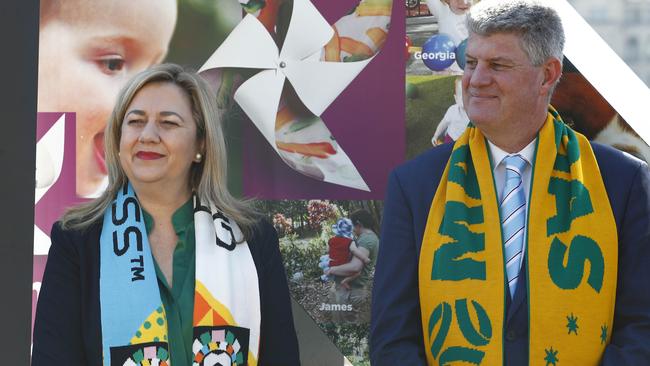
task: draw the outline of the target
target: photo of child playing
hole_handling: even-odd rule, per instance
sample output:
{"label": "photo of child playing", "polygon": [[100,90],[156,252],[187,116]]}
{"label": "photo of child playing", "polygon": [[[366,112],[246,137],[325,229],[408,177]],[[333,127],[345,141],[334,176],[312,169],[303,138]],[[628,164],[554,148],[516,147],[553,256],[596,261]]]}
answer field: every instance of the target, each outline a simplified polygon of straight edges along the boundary
{"label": "photo of child playing", "polygon": [[[355,366],[368,366],[369,353],[368,340],[372,286],[375,264],[379,247],[379,224],[383,210],[383,202],[371,200],[264,200],[258,201],[256,207],[271,221],[278,234],[280,247],[290,290],[294,301],[301,306],[308,315],[310,324],[315,323],[331,342]],[[325,343],[320,343],[319,347],[325,347]]]}
{"label": "photo of child playing", "polygon": [[[371,260],[365,252],[359,250],[353,238],[353,224],[351,220],[347,218],[340,218],[336,224],[332,225],[332,230],[335,235],[328,242],[328,254],[321,257],[319,266],[323,269],[324,273],[321,277],[321,280],[326,281],[332,280],[333,276],[329,274],[330,267],[339,266],[348,263],[354,255],[361,260],[364,264],[368,264]],[[351,289],[349,283],[360,276],[361,271],[357,272],[344,278],[340,284],[346,288]]]}
{"label": "photo of child playing", "polygon": [[[426,3],[428,8],[431,13],[437,20],[438,34],[446,34],[454,43],[457,46],[468,37],[468,31],[466,25],[466,14],[473,2],[470,0],[427,0]],[[450,73],[461,74],[462,70],[455,61],[447,71]]]}
{"label": "photo of child playing", "polygon": [[438,124],[431,140],[433,146],[456,141],[465,130],[469,122],[469,118],[466,113],[463,104],[461,78],[461,76],[457,76],[455,81],[454,94],[454,99],[455,103],[448,108],[445,114]]}
{"label": "photo of child playing", "polygon": [[[433,146],[454,141],[461,135],[470,121],[463,108],[461,80],[465,63],[464,50],[468,33],[465,22],[467,11],[480,0],[425,0],[429,12],[425,15],[406,17],[406,32],[410,45],[407,49],[409,55],[406,65],[406,101],[407,151],[407,158],[414,157]],[[439,42],[433,42],[438,36],[450,41],[456,46],[453,52],[455,57],[453,62],[441,70],[441,60],[431,60],[431,56],[441,52],[452,52],[451,49],[440,46]],[[427,52],[427,59],[423,59]]]}

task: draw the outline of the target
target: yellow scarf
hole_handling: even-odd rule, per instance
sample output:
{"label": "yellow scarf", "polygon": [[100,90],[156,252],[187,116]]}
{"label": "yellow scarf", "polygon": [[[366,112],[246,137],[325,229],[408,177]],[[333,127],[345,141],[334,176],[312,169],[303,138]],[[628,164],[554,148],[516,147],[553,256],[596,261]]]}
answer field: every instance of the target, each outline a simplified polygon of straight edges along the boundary
{"label": "yellow scarf", "polygon": [[[529,365],[597,365],[609,340],[613,321],[617,272],[617,234],[615,222],[597,162],[588,140],[565,125],[552,107],[546,121],[539,133],[528,204],[527,234],[525,255],[527,274],[527,286],[529,310]],[[491,165],[484,135],[471,124],[456,143],[431,205],[419,259],[419,287],[422,323],[428,365],[446,365],[458,362],[486,365],[503,365],[503,333],[507,291],[502,233]]]}

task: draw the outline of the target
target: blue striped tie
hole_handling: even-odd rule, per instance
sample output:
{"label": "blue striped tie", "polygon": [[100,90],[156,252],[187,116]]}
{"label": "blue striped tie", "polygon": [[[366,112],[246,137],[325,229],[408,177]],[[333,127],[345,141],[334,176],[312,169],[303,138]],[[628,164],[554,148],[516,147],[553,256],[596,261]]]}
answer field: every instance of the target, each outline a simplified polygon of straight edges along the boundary
{"label": "blue striped tie", "polygon": [[514,296],[515,291],[520,268],[523,248],[525,238],[524,233],[526,217],[526,200],[523,188],[522,179],[522,175],[527,163],[520,155],[512,155],[502,159],[506,169],[506,174],[505,183],[500,205],[501,221],[505,251],[506,261],[506,272],[511,296]]}

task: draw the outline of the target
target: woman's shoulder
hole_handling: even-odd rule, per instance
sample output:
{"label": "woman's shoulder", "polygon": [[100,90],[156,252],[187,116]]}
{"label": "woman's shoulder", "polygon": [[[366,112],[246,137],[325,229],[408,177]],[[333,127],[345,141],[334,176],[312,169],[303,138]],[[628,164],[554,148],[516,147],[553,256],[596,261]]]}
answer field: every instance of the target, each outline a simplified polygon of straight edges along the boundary
{"label": "woman's shoulder", "polygon": [[272,257],[275,251],[279,251],[279,241],[277,233],[275,229],[269,220],[265,218],[259,218],[251,228],[251,235],[247,239],[247,243],[254,260],[256,263],[265,262]]}
{"label": "woman's shoulder", "polygon": [[250,237],[248,241],[249,245],[261,246],[265,245],[269,242],[277,242],[277,233],[271,222],[265,217],[259,217],[251,227],[251,233]]}
{"label": "woman's shoulder", "polygon": [[53,224],[50,237],[53,245],[74,247],[78,250],[83,250],[89,245],[93,244],[97,245],[101,234],[103,220],[98,220],[82,228],[74,227],[65,227],[62,221],[58,221]]}

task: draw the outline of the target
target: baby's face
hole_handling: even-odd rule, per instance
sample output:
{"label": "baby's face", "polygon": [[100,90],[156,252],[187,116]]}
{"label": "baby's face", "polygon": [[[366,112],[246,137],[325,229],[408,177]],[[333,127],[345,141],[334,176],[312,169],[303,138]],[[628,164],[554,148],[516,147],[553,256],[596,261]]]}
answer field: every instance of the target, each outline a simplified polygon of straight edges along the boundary
{"label": "baby's face", "polygon": [[454,14],[461,15],[465,13],[469,10],[470,6],[470,4],[469,0],[447,0],[448,6],[449,4],[450,9]]}
{"label": "baby's face", "polygon": [[175,25],[177,12],[175,0],[113,0],[109,1],[64,1],[56,14],[46,15],[40,27],[39,44],[38,112],[76,112],[76,193],[81,196],[91,196],[99,189],[106,176],[103,147],[103,138],[105,126],[120,89],[128,79],[136,73],[164,59]]}

